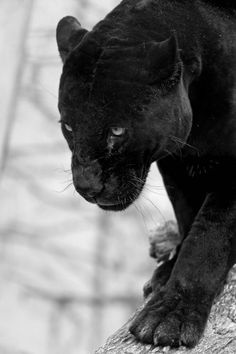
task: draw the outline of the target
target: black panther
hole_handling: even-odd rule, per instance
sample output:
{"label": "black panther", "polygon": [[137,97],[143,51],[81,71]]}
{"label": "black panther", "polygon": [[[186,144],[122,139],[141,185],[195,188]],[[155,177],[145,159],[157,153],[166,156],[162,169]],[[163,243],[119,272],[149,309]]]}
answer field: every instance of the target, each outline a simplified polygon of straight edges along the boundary
{"label": "black panther", "polygon": [[72,170],[75,189],[88,201],[96,204],[104,210],[123,210],[133,203],[142,190],[151,164],[156,161],[174,208],[182,241],[175,258],[167,262],[155,274],[152,280],[152,293],[150,299],[131,324],[130,331],[138,340],[156,345],[177,347],[181,345],[192,347],[197,344],[203,332],[214,299],[224,284],[228,272],[236,260],[236,50],[236,1],[212,0],[124,0],[90,31],[84,30],[74,17],[65,17],[59,23],[57,29],[57,41],[60,54],[64,64],[59,89],[59,107],[62,131],[72,153]]}

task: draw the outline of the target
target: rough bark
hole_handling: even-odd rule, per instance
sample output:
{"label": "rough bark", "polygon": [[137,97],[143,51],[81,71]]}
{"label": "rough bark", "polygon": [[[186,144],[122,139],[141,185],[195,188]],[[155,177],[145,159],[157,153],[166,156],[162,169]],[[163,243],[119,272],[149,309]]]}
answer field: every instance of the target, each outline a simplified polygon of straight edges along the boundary
{"label": "rough bark", "polygon": [[[230,272],[225,286],[221,294],[216,299],[211,311],[204,334],[199,344],[194,349],[187,349],[183,347],[176,349],[154,347],[150,345],[145,345],[138,342],[135,339],[128,331],[129,324],[132,318],[120,329],[107,340],[106,344],[95,352],[95,354],[145,354],[172,353],[181,354],[185,353],[192,354],[236,354],[236,264]],[[150,247],[153,248],[152,242]]]}

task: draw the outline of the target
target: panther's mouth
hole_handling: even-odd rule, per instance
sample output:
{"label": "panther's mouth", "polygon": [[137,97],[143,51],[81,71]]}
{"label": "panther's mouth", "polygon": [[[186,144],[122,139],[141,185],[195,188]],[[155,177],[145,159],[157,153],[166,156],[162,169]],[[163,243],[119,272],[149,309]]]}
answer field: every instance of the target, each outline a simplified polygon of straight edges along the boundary
{"label": "panther's mouth", "polygon": [[129,205],[127,206],[122,205],[124,204],[117,204],[111,205],[107,206],[109,205],[104,206],[106,205],[97,204],[102,210],[107,211],[121,211],[126,209]]}
{"label": "panther's mouth", "polygon": [[95,204],[103,210],[106,211],[121,211],[126,209],[134,203],[141,193],[145,183],[148,170],[142,166],[143,168],[126,170],[126,174],[122,175],[114,172],[103,180],[98,178],[92,168],[86,170],[82,172],[74,166],[73,175],[73,180],[76,191],[88,202]]}
{"label": "panther's mouth", "polygon": [[133,202],[133,200],[128,202],[124,202],[113,204],[104,204],[100,203],[102,204],[97,203],[97,204],[102,210],[109,211],[121,211],[127,209]]}
{"label": "panther's mouth", "polygon": [[140,177],[138,177],[138,173],[133,171],[131,178],[127,178],[126,183],[126,187],[122,190],[121,185],[120,188],[117,187],[115,188],[123,192],[120,193],[115,193],[115,195],[105,198],[101,195],[96,198],[96,203],[102,210],[109,211],[121,211],[126,209],[134,203],[141,193],[145,183],[148,170],[142,169],[143,174],[140,173]]}

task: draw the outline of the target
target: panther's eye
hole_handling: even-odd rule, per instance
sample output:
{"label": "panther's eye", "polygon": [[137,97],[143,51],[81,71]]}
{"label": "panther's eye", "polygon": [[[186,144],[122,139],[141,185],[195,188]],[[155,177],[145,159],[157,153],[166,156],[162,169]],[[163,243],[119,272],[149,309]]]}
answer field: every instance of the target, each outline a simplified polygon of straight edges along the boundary
{"label": "panther's eye", "polygon": [[66,129],[70,132],[72,132],[72,127],[69,125],[65,123],[64,125]]}
{"label": "panther's eye", "polygon": [[125,132],[125,128],[119,127],[112,127],[111,129],[111,133],[115,136],[122,136]]}

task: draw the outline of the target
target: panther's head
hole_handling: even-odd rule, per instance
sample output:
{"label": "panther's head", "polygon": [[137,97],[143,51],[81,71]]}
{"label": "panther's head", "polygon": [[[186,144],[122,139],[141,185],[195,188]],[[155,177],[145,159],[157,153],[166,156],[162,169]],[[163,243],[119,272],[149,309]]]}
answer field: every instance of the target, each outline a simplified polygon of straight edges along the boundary
{"label": "panther's head", "polygon": [[72,152],[72,172],[75,189],[87,200],[97,204],[104,210],[122,210],[131,204],[139,195],[145,183],[146,177],[152,162],[176,150],[176,138],[185,142],[191,129],[192,113],[188,95],[188,87],[189,81],[185,78],[184,69],[179,50],[176,35],[172,34],[169,38],[161,42],[129,43],[112,38],[103,42],[99,39],[98,31],[94,30],[90,32],[82,28],[76,19],[72,17],[65,17],[59,23],[57,29],[57,41],[60,54],[64,64],[60,83],[59,96],[59,107],[62,131]]}

